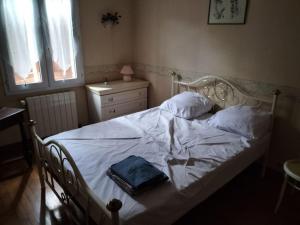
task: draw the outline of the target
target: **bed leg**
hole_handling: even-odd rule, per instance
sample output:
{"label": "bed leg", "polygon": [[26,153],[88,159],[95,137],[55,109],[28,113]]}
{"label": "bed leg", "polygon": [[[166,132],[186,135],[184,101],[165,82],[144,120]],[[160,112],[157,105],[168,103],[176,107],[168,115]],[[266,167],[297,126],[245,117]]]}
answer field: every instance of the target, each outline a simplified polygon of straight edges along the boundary
{"label": "bed leg", "polygon": [[[261,174],[261,178],[264,178],[266,173],[267,168],[269,161],[269,156],[271,145],[270,141],[272,140],[273,134],[274,133],[271,133],[270,138],[270,140],[266,147],[266,148],[263,158],[263,162]],[[273,127],[273,124],[272,125]]]}
{"label": "bed leg", "polygon": [[107,209],[111,212],[112,224],[113,225],[119,225],[119,211],[122,206],[122,202],[121,201],[116,199],[112,199],[106,206]]}
{"label": "bed leg", "polygon": [[[279,90],[274,90],[273,93],[272,110],[271,108],[272,118],[272,125],[271,123],[272,130],[274,129],[275,111],[277,105],[278,97],[281,93]],[[269,158],[270,144],[271,143],[269,143],[266,150],[264,157],[264,162],[263,164],[261,177],[264,178],[265,176],[266,171],[268,163]],[[273,133],[271,133],[270,138],[270,142],[272,139]]]}
{"label": "bed leg", "polygon": [[266,172],[269,159],[269,147],[268,147],[263,157],[263,163],[261,173],[261,178],[263,179],[265,176]]}
{"label": "bed leg", "polygon": [[267,158],[265,155],[263,166],[262,167],[261,176],[262,180],[264,178],[266,173],[267,163],[268,160],[265,158]]}
{"label": "bed leg", "polygon": [[39,148],[37,140],[35,137],[36,135],[36,127],[35,129],[36,122],[32,120],[30,120],[29,123],[32,139],[33,142],[34,152],[35,161],[37,166],[38,173],[41,187],[41,190],[45,190],[45,186],[44,177],[42,171],[41,161],[40,159],[39,152],[38,148]]}

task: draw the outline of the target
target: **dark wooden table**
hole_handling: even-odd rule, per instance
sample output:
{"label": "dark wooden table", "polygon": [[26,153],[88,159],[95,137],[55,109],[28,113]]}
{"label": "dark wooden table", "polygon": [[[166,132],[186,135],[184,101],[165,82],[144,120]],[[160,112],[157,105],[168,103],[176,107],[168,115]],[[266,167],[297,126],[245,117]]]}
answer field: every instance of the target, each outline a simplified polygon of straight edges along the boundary
{"label": "dark wooden table", "polygon": [[[18,125],[19,126],[22,139],[23,151],[23,158],[25,158],[29,165],[30,166],[31,166],[32,160],[31,153],[29,149],[25,130],[24,123],[24,115],[26,110],[22,108],[17,108],[4,107],[0,108],[0,131],[4,130],[5,129],[14,125]],[[4,161],[7,162],[12,162],[16,160],[20,160],[20,157],[16,157],[14,160],[14,158]]]}

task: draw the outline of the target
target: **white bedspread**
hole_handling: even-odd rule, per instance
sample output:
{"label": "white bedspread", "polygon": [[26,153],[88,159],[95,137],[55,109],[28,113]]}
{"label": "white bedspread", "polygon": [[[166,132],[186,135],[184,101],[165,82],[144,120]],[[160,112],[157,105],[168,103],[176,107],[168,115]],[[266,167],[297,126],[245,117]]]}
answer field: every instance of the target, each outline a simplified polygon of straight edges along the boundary
{"label": "white bedspread", "polygon": [[[187,210],[182,203],[189,201],[214,177],[213,171],[245,150],[252,150],[249,141],[238,135],[222,131],[209,126],[204,120],[199,119],[191,121],[175,117],[171,114],[158,108],[154,108],[145,111],[118,118],[108,121],[87,126],[59,134],[48,138],[57,140],[67,148],[72,156],[86,181],[90,187],[102,201],[107,202],[113,198],[121,199],[123,206],[120,211],[120,219],[123,224],[170,224],[184,213],[173,214],[178,210]],[[135,155],[143,157],[165,173],[171,179],[166,183],[137,197],[131,197],[121,189],[105,174],[110,165],[118,162],[131,155]]]}

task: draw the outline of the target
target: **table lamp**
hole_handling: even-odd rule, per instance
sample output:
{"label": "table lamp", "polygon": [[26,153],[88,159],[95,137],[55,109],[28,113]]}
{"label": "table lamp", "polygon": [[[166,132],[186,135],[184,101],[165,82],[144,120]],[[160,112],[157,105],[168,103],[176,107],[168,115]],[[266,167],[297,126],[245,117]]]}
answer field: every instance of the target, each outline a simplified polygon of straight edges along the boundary
{"label": "table lamp", "polygon": [[134,73],[134,71],[132,69],[130,65],[124,65],[121,70],[120,72],[123,76],[123,80],[127,82],[132,80],[132,76]]}

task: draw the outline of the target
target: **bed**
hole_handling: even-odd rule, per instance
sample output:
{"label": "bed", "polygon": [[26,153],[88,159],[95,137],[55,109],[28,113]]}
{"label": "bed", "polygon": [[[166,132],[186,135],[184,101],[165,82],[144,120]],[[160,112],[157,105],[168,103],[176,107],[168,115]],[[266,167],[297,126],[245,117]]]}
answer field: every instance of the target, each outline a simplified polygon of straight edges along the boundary
{"label": "bed", "polygon": [[[279,91],[274,92],[273,98],[261,98],[253,97],[243,93],[236,85],[221,77],[211,76],[203,77],[193,82],[181,82],[179,74],[172,72],[172,94],[188,91],[198,92],[210,98],[214,103],[214,108],[210,112],[189,120],[177,117],[172,114],[157,107],[144,111],[103,122],[90,125],[77,129],[61,133],[42,140],[35,131],[34,121],[31,121],[31,132],[33,136],[36,160],[42,189],[45,189],[45,182],[65,205],[74,204],[83,212],[86,224],[93,223],[100,224],[149,225],[153,224],[170,225],[195,206],[212,194],[255,161],[264,156],[266,165],[272,128],[262,137],[254,141],[237,134],[218,129],[209,125],[208,121],[212,114],[221,109],[240,104],[256,106],[271,111],[273,118]],[[131,197],[118,186],[106,175],[106,171],[111,165],[131,155],[141,156],[161,170],[169,177],[169,181],[152,190],[135,197]]]}

